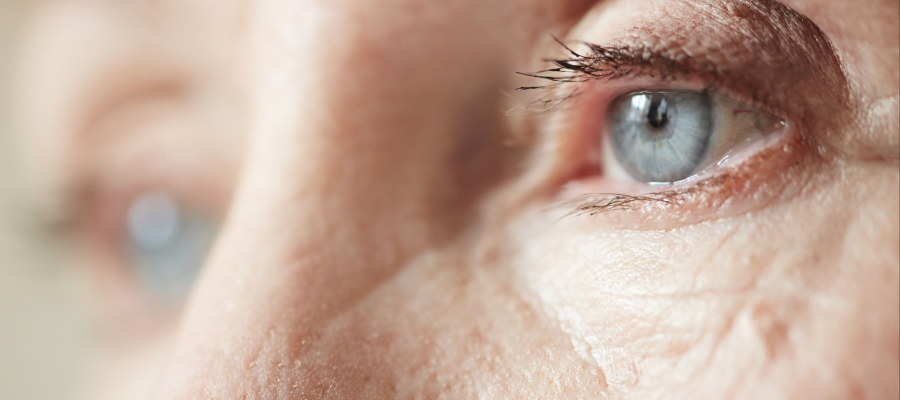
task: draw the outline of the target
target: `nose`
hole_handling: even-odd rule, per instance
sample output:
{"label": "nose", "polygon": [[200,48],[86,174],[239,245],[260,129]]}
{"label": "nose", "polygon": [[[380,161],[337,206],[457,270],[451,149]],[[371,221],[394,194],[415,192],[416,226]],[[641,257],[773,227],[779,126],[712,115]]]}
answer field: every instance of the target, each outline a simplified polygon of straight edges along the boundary
{"label": "nose", "polygon": [[[158,399],[272,398],[388,396],[396,389],[402,361],[395,350],[400,326],[417,325],[406,320],[427,312],[422,299],[430,296],[415,288],[425,270],[448,269],[462,271],[480,223],[477,203],[510,172],[516,155],[501,143],[507,128],[500,106],[501,87],[508,85],[510,58],[491,18],[472,18],[471,9],[478,1],[432,2],[398,0],[371,5],[349,2],[260,1],[249,24],[254,35],[238,50],[247,58],[253,120],[249,128],[248,154],[227,222],[194,292],[169,366],[155,393]],[[460,25],[476,35],[454,35]]]}

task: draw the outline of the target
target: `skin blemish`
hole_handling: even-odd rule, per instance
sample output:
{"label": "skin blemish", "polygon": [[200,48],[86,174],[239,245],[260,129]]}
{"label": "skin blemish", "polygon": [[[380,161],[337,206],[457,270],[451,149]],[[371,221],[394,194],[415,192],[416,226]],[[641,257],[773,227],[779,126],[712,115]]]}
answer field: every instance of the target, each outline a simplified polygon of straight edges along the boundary
{"label": "skin blemish", "polygon": [[788,337],[790,328],[787,321],[769,304],[765,302],[762,302],[753,306],[751,313],[751,318],[759,336],[766,348],[766,352],[769,358],[775,358],[785,353],[788,347],[789,343]]}

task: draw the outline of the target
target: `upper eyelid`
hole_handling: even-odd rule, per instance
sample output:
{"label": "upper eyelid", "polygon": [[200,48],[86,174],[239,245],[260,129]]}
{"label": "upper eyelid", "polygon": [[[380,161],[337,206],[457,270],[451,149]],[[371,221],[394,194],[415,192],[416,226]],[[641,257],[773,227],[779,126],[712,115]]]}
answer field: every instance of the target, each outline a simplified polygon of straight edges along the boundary
{"label": "upper eyelid", "polygon": [[[580,96],[583,92],[592,90],[580,87],[573,89],[566,88],[567,83],[588,84],[596,81],[604,85],[604,92],[609,92],[604,98],[611,99],[627,92],[645,91],[692,90],[735,101],[760,112],[772,115],[780,115],[779,110],[740,93],[731,90],[727,84],[719,81],[715,76],[701,71],[695,71],[662,53],[655,53],[649,50],[637,50],[622,46],[604,46],[582,42],[592,53],[581,54],[557,40],[573,57],[566,59],[545,60],[554,63],[558,67],[532,73],[517,73],[530,77],[547,80],[554,83],[541,86],[520,87],[516,90],[532,90],[549,89],[553,98],[542,97],[532,103],[547,104],[552,105],[545,111],[553,111],[566,101]],[[622,80],[624,84],[609,84],[614,81]],[[635,79],[642,83],[633,83]]]}
{"label": "upper eyelid", "polygon": [[550,85],[634,76],[654,77],[662,83],[689,80],[703,82],[704,89],[745,103],[764,112],[792,120],[811,121],[839,116],[850,100],[848,80],[836,49],[821,29],[806,17],[773,0],[745,0],[706,5],[701,1],[672,1],[664,3],[667,12],[635,23],[632,27],[597,44],[586,41],[574,51],[568,48],[566,56],[547,60],[554,63],[556,68],[529,75],[553,79]]}

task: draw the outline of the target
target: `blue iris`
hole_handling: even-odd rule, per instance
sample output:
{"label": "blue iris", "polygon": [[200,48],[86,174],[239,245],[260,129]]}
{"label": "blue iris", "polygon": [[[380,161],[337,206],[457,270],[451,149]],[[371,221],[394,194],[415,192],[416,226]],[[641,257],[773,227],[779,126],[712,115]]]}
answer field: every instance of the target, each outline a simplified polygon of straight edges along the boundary
{"label": "blue iris", "polygon": [[646,182],[675,182],[689,177],[700,169],[710,146],[715,124],[714,101],[706,93],[686,91],[666,91],[662,92],[641,92],[628,94],[615,99],[609,109],[608,128],[614,153],[622,166],[634,179]]}

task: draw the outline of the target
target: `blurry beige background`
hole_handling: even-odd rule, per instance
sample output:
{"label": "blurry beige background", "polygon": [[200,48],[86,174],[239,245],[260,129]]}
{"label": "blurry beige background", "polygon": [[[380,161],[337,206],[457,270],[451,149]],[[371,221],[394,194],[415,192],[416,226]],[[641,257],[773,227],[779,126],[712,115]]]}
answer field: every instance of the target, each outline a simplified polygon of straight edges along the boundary
{"label": "blurry beige background", "polygon": [[16,31],[24,11],[26,0],[0,0],[0,400],[21,400],[44,399],[64,400],[84,398],[86,383],[91,377],[94,363],[91,358],[96,339],[91,330],[84,288],[61,254],[64,245],[53,240],[51,235],[42,233],[39,216],[33,214],[29,203],[22,190],[23,184],[29,177],[16,167],[18,162],[9,122],[10,86]]}

